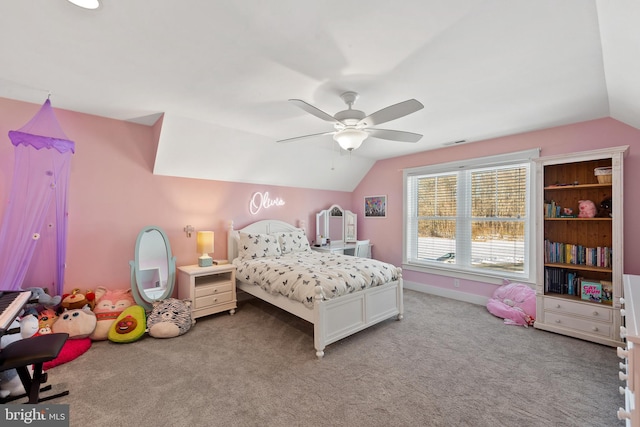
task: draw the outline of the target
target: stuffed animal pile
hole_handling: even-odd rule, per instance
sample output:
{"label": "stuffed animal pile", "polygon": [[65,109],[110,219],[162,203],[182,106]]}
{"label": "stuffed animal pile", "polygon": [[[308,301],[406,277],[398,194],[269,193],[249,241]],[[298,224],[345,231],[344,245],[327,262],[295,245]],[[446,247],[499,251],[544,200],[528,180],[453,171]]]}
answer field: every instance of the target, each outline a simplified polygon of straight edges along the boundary
{"label": "stuffed animal pile", "polygon": [[[75,289],[71,293],[60,296],[50,296],[46,289],[34,287],[24,289],[32,292],[31,300],[21,317],[11,327],[20,327],[20,333],[4,335],[0,344],[0,349],[19,339],[28,339],[33,336],[54,333],[66,333],[70,336],[60,353],[59,357],[45,365],[45,369],[72,360],[90,348],[92,341],[108,340],[115,343],[129,343],[138,340],[146,333],[155,338],[165,338],[176,337],[185,333],[195,324],[191,311],[191,301],[170,298],[153,304],[153,308],[148,317],[143,307],[136,304],[130,289],[110,290],[99,286],[96,291]],[[0,398],[23,394],[24,389],[15,369],[0,373]]]}
{"label": "stuffed animal pile", "polygon": [[[57,358],[44,364],[45,370],[74,359],[89,349],[92,341],[108,340],[115,343],[131,343],[141,338],[146,333],[155,338],[167,338],[176,337],[185,333],[195,324],[191,311],[191,300],[170,299],[154,303],[152,311],[148,318],[144,308],[136,304],[130,289],[114,290],[98,287],[96,291],[75,289],[71,293],[60,296],[51,296],[45,288],[32,287],[24,289],[33,292],[30,302],[21,316],[11,327],[20,327],[20,333],[1,336],[0,349],[19,339],[28,339],[33,336],[54,333],[66,333],[70,335]],[[20,395],[26,393],[16,370],[9,370],[0,373],[0,398]]]}

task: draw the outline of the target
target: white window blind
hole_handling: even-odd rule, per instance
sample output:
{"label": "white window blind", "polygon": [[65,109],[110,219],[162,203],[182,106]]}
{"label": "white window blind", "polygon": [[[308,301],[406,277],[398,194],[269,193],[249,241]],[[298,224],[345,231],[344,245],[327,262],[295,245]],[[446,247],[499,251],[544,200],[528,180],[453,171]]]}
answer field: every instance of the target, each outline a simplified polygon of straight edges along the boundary
{"label": "white window blind", "polygon": [[537,157],[537,150],[508,155],[479,159],[467,164],[457,163],[405,170],[405,240],[404,263],[411,265],[475,272],[479,274],[529,278],[529,258],[531,239],[530,208],[531,167],[530,158]]}

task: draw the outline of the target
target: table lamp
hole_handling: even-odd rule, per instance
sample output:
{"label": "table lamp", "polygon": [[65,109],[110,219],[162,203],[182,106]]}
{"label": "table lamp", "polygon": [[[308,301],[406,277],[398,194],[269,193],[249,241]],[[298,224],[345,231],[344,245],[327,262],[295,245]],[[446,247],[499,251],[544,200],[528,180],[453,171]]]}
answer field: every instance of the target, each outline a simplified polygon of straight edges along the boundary
{"label": "table lamp", "polygon": [[198,264],[200,267],[213,266],[213,259],[208,255],[214,252],[214,231],[197,231],[197,252],[202,254],[198,259]]}

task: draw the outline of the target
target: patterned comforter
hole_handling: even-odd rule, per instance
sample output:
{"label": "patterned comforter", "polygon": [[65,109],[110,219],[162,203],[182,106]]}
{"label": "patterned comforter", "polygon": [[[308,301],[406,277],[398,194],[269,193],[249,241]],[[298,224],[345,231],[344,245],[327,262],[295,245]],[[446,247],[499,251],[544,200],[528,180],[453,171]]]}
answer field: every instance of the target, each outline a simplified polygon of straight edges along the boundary
{"label": "patterned comforter", "polygon": [[393,265],[372,259],[312,251],[288,253],[284,255],[259,258],[255,259],[247,258],[236,258],[233,262],[237,267],[237,279],[243,282],[260,286],[264,290],[273,294],[281,294],[312,308],[315,294],[314,288],[318,285],[322,287],[322,294],[325,299],[329,299],[368,288],[381,285],[399,279],[399,269]]}

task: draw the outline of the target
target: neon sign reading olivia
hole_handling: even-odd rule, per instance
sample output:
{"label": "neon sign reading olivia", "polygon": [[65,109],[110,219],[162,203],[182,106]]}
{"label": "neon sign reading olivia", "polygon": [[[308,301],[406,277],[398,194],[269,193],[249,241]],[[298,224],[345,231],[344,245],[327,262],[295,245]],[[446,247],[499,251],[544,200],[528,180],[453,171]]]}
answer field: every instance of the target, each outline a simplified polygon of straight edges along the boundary
{"label": "neon sign reading olivia", "polygon": [[252,215],[257,214],[262,208],[267,209],[274,206],[282,206],[286,203],[280,198],[271,199],[268,192],[257,192],[253,194],[250,203],[250,211]]}

